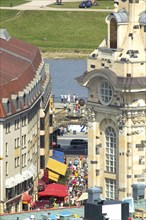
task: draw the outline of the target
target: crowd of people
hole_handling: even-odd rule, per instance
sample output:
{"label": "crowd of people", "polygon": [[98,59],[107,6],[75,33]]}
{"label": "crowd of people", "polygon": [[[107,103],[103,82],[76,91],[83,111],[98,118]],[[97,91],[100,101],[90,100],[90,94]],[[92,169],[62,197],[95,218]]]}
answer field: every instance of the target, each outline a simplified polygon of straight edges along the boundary
{"label": "crowd of people", "polygon": [[66,95],[61,94],[61,102],[64,103],[64,108],[67,109],[68,112],[73,111],[75,113],[79,112],[80,110],[80,105],[78,95],[77,97],[74,93],[72,96],[70,94]]}
{"label": "crowd of people", "polygon": [[78,157],[73,160],[75,161],[72,161],[72,159],[69,160],[68,167],[70,171],[70,176],[68,180],[68,197],[66,197],[66,201],[65,202],[70,204],[71,205],[75,205],[79,206],[81,203],[82,202],[78,202],[78,198],[81,196],[83,192],[85,192],[88,186],[88,166],[87,159],[86,157],[78,156]]}

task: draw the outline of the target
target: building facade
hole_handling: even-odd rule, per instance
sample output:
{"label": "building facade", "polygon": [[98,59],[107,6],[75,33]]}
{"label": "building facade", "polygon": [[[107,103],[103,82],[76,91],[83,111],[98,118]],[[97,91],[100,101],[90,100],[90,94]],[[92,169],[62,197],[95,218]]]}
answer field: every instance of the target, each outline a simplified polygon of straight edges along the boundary
{"label": "building facade", "polygon": [[89,166],[89,187],[97,186],[102,188],[104,198],[109,199],[121,199],[127,197],[132,196],[132,184],[146,184],[146,96],[146,2],[142,0],[120,0],[114,2],[114,10],[106,17],[107,29],[107,36],[99,46],[90,55],[87,61],[87,71],[81,76],[76,79],[82,86],[86,86],[88,90],[88,102],[87,102],[89,118],[88,129],[88,134],[89,148],[88,152]]}
{"label": "building facade", "polygon": [[[44,61],[41,56],[39,49],[29,44],[14,38],[10,36],[6,29],[0,29],[0,110],[0,158],[1,156],[0,165],[0,213],[7,212],[16,212],[28,209],[30,201],[22,201],[23,193],[26,192],[32,197],[32,201],[36,199],[38,182],[39,175],[41,175],[40,168],[45,168],[45,164],[47,164],[49,153],[49,113],[50,105],[49,101],[51,96],[51,78],[49,72],[48,66]],[[44,141],[42,142],[40,136],[43,136]]]}

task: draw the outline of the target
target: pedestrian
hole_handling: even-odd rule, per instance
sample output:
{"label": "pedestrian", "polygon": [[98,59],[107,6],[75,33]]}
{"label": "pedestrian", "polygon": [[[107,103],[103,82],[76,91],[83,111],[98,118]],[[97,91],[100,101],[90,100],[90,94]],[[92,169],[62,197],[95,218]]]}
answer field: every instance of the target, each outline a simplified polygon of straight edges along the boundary
{"label": "pedestrian", "polygon": [[67,95],[65,93],[64,98],[66,104],[67,101]]}
{"label": "pedestrian", "polygon": [[67,98],[67,102],[70,103],[71,99],[70,98],[70,94],[68,94]]}
{"label": "pedestrian", "polygon": [[65,95],[61,94],[61,101],[63,104],[64,100],[64,96]]}
{"label": "pedestrian", "polygon": [[77,95],[73,94],[73,102],[75,102],[76,96]]}

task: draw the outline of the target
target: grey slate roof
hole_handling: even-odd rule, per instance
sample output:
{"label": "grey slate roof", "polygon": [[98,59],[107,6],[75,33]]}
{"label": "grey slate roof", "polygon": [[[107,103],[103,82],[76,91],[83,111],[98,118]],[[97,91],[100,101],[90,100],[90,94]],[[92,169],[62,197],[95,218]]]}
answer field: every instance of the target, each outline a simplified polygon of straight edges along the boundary
{"label": "grey slate roof", "polygon": [[111,19],[111,17],[115,17],[115,18],[118,24],[119,23],[127,23],[129,21],[129,17],[127,12],[124,10],[122,10],[118,12],[114,12],[110,13],[107,17],[107,20]]}
{"label": "grey slate roof", "polygon": [[146,90],[146,77],[122,77],[118,76],[112,71],[108,69],[104,68],[102,69],[98,69],[88,72],[86,72],[82,75],[76,78],[76,80],[81,84],[79,85],[85,86],[87,85],[89,81],[95,77],[102,77],[110,81],[110,82],[116,90],[120,90],[118,91],[125,90],[132,90],[137,89]]}

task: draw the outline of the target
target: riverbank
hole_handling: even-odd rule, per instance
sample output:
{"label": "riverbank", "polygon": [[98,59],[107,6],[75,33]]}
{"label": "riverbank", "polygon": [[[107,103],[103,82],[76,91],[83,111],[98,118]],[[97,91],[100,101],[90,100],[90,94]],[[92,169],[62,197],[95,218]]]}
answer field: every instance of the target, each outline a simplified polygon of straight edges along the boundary
{"label": "riverbank", "polygon": [[84,53],[68,52],[47,52],[43,53],[43,52],[41,53],[43,58],[52,59],[87,59],[90,53]]}

